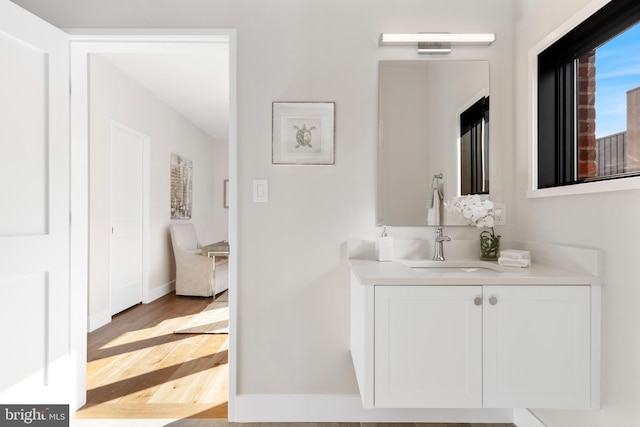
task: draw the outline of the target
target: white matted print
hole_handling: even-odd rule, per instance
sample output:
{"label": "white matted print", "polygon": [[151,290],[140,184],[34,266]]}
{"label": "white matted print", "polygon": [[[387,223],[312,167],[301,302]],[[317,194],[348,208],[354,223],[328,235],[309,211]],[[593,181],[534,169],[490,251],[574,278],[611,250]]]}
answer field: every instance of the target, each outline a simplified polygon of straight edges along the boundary
{"label": "white matted print", "polygon": [[335,103],[331,102],[273,102],[273,139],[272,164],[322,165],[334,165],[334,137]]}

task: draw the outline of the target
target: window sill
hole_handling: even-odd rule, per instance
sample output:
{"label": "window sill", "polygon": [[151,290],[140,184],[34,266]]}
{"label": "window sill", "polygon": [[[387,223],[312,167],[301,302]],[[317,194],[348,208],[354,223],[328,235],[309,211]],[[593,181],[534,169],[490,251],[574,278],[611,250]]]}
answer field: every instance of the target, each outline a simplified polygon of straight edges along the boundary
{"label": "window sill", "polygon": [[585,183],[563,186],[549,188],[529,190],[525,193],[527,198],[537,198],[588,194],[617,191],[632,190],[640,190],[640,176],[615,179],[611,180]]}

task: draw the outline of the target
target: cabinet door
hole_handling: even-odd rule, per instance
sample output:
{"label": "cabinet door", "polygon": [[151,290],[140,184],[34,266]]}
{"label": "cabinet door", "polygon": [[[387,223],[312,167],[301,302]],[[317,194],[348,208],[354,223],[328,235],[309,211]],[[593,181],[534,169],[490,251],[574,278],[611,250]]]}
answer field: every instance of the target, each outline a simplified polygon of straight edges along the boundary
{"label": "cabinet door", "polygon": [[484,290],[484,403],[484,407],[587,408],[590,404],[590,288],[586,286],[546,286],[512,287],[484,287]]}
{"label": "cabinet door", "polygon": [[417,408],[437,407],[441,408],[456,407],[474,408],[482,405],[482,385],[481,336],[482,308],[481,304],[482,288],[478,286],[375,286],[375,407],[394,407]]}

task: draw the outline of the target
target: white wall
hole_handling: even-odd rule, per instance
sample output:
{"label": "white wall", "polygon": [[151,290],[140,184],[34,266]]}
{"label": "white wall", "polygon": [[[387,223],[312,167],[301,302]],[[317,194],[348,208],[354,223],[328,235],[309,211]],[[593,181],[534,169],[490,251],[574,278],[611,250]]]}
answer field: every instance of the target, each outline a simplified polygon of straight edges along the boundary
{"label": "white wall", "polygon": [[[151,297],[162,295],[171,287],[175,278],[175,267],[168,229],[170,222],[170,154],[174,152],[193,161],[193,222],[202,243],[209,243],[226,238],[228,226],[220,221],[226,228],[221,232],[215,229],[213,218],[221,212],[226,216],[226,211],[214,205],[216,193],[221,200],[222,177],[228,175],[228,152],[224,143],[217,144],[207,135],[127,76],[99,55],[91,54],[90,59],[90,266],[89,312],[92,330],[109,316],[109,240],[110,224],[109,219],[110,179],[110,125],[112,119],[150,137],[150,214],[149,271],[148,277]],[[218,160],[216,156],[226,156]]]}
{"label": "white wall", "polygon": [[[408,31],[497,32],[497,41],[490,47],[459,47],[450,55],[451,59],[488,59],[491,65],[492,139],[491,179],[496,201],[510,202],[513,132],[513,2],[509,0],[472,0],[442,1],[406,0],[382,1],[360,0],[245,0],[233,1],[190,0],[160,3],[156,0],[48,0],[15,0],[19,4],[62,28],[81,28],[233,28],[237,29],[238,105],[238,267],[238,393],[262,395],[356,395],[358,391],[349,354],[349,274],[345,257],[347,238],[370,237],[379,231],[375,229],[377,144],[377,62],[381,59],[418,59],[415,49],[404,47],[378,47],[379,32]],[[334,101],[336,105],[336,164],[332,166],[271,166],[271,107],[273,101]],[[252,179],[269,179],[269,203],[252,203]],[[433,228],[393,228],[389,232],[399,238],[432,238]],[[479,231],[472,228],[460,228],[447,232],[455,237],[475,237]]]}
{"label": "white wall", "polygon": [[637,306],[640,299],[640,286],[637,269],[637,256],[640,251],[640,229],[637,225],[640,206],[640,192],[633,190],[595,194],[561,196],[538,199],[526,199],[527,179],[527,99],[528,51],[583,8],[605,3],[599,0],[590,4],[589,0],[520,0],[516,15],[516,116],[515,185],[514,192],[516,209],[511,211],[509,217],[515,223],[517,232],[514,238],[599,248],[604,251],[604,276],[602,317],[602,409],[598,411],[563,411],[539,410],[534,412],[550,427],[601,427],[637,425],[640,418],[640,342],[637,335],[640,328],[640,311]]}
{"label": "white wall", "polygon": [[226,140],[214,140],[213,149],[213,160],[211,166],[213,170],[213,180],[214,186],[213,191],[213,229],[209,240],[201,242],[205,244],[211,243],[223,240],[228,240],[229,236],[229,209],[224,207],[224,181],[229,178],[229,142]]}

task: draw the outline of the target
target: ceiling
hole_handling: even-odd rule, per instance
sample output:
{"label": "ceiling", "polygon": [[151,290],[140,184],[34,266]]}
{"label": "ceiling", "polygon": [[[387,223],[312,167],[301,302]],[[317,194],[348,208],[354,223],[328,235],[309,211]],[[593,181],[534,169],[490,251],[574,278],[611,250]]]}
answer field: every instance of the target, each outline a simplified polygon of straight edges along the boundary
{"label": "ceiling", "polygon": [[106,59],[191,122],[216,140],[228,140],[229,130],[229,57],[228,44],[219,44],[205,53],[112,53],[100,54]]}

